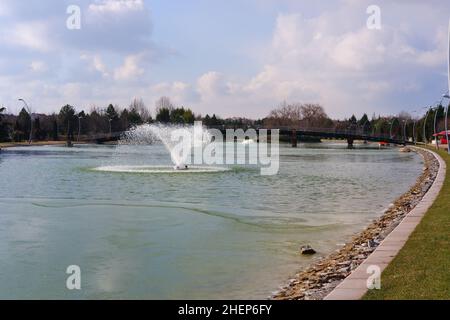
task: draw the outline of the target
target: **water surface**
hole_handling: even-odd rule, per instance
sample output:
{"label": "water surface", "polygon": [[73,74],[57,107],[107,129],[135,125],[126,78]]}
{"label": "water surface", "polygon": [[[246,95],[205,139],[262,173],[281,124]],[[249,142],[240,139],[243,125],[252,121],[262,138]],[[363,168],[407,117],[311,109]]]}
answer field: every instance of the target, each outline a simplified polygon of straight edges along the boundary
{"label": "water surface", "polygon": [[[114,146],[77,146],[71,149],[55,146],[10,148],[0,154],[0,298],[126,299],[241,298],[266,298],[302,266],[308,265],[314,259],[298,255],[300,245],[311,244],[322,256],[330,253],[381,214],[384,209],[414,183],[423,168],[422,159],[414,153],[401,153],[396,149],[366,149],[346,150],[343,144],[303,144],[296,149],[282,146],[280,172],[275,176],[261,176],[258,168],[251,166],[230,166],[227,171],[187,174],[157,173],[98,172],[95,168],[114,165],[170,165],[170,158],[162,146],[123,148],[118,151]],[[66,268],[70,265],[80,265],[82,272],[82,291],[66,290]]]}

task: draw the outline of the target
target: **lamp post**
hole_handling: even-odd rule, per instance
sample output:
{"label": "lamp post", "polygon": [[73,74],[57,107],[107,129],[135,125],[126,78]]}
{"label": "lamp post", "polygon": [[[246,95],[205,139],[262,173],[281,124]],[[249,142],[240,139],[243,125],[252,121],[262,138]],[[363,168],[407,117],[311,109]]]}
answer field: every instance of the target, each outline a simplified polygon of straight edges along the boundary
{"label": "lamp post", "polygon": [[435,140],[436,148],[439,149],[439,144],[438,140],[439,142],[437,135],[436,136],[437,130],[436,126],[438,111],[439,113],[439,107],[441,106],[441,102],[436,108],[434,116],[434,128],[433,126],[434,130]]}
{"label": "lamp post", "polygon": [[362,133],[363,135],[366,134],[366,125],[368,124],[369,120],[367,119],[362,126]]}
{"label": "lamp post", "polygon": [[84,117],[80,115],[78,115],[78,134],[77,139],[78,143],[80,141],[81,125],[81,119]]}
{"label": "lamp post", "polygon": [[[448,43],[447,52],[447,69],[448,85],[448,89],[447,93],[442,97],[445,98],[450,99],[450,95],[449,97],[450,91],[450,19],[448,22],[448,38],[447,45]],[[445,108],[445,136],[447,140],[447,151],[449,155],[450,153],[450,144],[448,140],[448,117],[447,119],[449,103],[448,105],[447,103],[447,108]]]}
{"label": "lamp post", "polygon": [[426,132],[426,128],[427,120],[428,116],[433,108],[432,109],[431,105],[427,111],[424,122],[423,129],[423,141],[426,146],[427,143]]}
{"label": "lamp post", "polygon": [[112,136],[112,123],[113,119],[111,117],[109,120],[109,130],[110,128],[109,132],[111,138]]}
{"label": "lamp post", "polygon": [[[445,130],[446,134],[447,148],[448,154],[450,154],[450,145],[448,131],[448,112],[450,104],[447,104],[447,106],[445,110]],[[450,99],[450,95],[448,94],[446,94],[442,97],[445,98]],[[450,82],[450,77],[449,79]],[[448,75],[450,76],[450,74]],[[450,63],[449,64],[450,66]]]}
{"label": "lamp post", "polygon": [[[447,53],[448,61],[448,94],[447,94],[443,97],[447,98],[450,98],[449,96],[450,90],[450,21],[449,19],[449,23],[448,42],[448,55]],[[448,104],[446,109],[445,118],[445,125],[447,144],[447,149],[449,155],[450,153],[450,144],[448,138],[448,120],[447,116],[448,114],[449,104]]]}
{"label": "lamp post", "polygon": [[391,140],[393,138],[392,134],[393,124],[395,123],[396,119],[397,118],[393,118],[391,122],[390,129],[390,133],[389,135]]}
{"label": "lamp post", "polygon": [[26,111],[29,113],[30,117],[30,127],[29,144],[33,143],[32,142],[32,138],[33,126],[33,119],[32,112],[31,108],[30,108],[25,100],[21,98],[19,98],[18,101],[22,101],[25,106]]}
{"label": "lamp post", "polygon": [[403,120],[404,125],[403,128],[403,139],[405,146],[406,144],[406,130],[407,122],[408,122],[406,118],[405,120]]}

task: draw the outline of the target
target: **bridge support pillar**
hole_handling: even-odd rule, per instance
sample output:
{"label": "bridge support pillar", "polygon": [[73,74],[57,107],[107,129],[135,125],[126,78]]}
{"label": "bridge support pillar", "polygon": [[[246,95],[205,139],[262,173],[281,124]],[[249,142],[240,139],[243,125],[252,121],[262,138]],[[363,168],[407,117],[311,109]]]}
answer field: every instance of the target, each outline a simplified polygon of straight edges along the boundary
{"label": "bridge support pillar", "polygon": [[295,130],[292,130],[291,137],[291,143],[293,148],[296,148],[298,144],[297,135],[297,130],[293,129]]}
{"label": "bridge support pillar", "polygon": [[353,149],[354,147],[354,139],[349,137],[348,139],[347,137],[347,144],[348,144],[347,148],[349,149]]}

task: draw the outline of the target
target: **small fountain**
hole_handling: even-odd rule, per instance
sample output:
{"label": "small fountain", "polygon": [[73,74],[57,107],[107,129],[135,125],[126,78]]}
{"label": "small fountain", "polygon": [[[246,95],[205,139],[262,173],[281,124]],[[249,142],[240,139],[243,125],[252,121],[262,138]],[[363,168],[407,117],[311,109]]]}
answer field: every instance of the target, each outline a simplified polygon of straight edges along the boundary
{"label": "small fountain", "polygon": [[227,168],[200,166],[190,166],[192,152],[194,148],[203,148],[211,141],[212,137],[206,128],[198,125],[169,125],[157,123],[159,124],[146,124],[137,126],[124,133],[118,145],[118,153],[125,153],[129,151],[128,147],[137,146],[150,146],[161,143],[169,153],[174,167],[156,166],[136,166],[124,165],[104,166],[94,169],[97,171],[116,172],[139,173],[202,172],[215,172],[226,171]]}
{"label": "small fountain", "polygon": [[[153,144],[159,141],[162,142],[165,147],[170,154],[175,170],[185,170],[189,168],[185,163],[189,162],[187,158],[194,147],[204,147],[211,139],[210,135],[206,129],[207,128],[193,126],[179,125],[149,124],[144,124],[136,127],[126,132],[120,141],[119,144],[136,145],[143,145]],[[180,144],[180,140],[174,140],[174,135],[184,142],[183,148],[176,148]]]}

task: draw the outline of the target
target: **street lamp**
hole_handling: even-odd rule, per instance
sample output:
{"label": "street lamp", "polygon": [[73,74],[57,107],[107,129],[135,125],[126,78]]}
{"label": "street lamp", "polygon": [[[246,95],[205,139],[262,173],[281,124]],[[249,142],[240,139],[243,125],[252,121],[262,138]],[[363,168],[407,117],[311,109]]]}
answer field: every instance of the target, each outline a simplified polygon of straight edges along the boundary
{"label": "street lamp", "polygon": [[[448,130],[448,120],[447,115],[448,117],[448,112],[450,104],[447,104],[446,110],[445,113],[445,129],[446,133],[447,147],[448,154],[450,154],[450,143],[448,139],[449,139]],[[445,98],[450,99],[449,93],[442,96]],[[450,78],[450,73],[449,76]]]}
{"label": "street lamp", "polygon": [[416,146],[417,144],[417,135],[415,131],[416,127],[417,119],[415,119],[413,125],[413,141]]}
{"label": "street lamp", "polygon": [[81,125],[81,120],[83,117],[82,115],[78,115],[78,134],[77,139],[78,143],[80,141]]}
{"label": "street lamp", "polygon": [[398,118],[394,118],[391,120],[390,131],[390,139],[393,139],[392,133],[393,125],[397,119]]}
{"label": "street lamp", "polygon": [[110,137],[112,137],[112,123],[113,119],[111,117],[109,120],[109,128],[110,129],[109,132],[110,130],[109,134],[110,132]]}
{"label": "street lamp", "polygon": [[404,125],[403,130],[403,137],[404,143],[406,146],[406,128],[408,120],[406,119],[404,120],[403,121]]}
{"label": "street lamp", "polygon": [[20,101],[24,103],[26,111],[29,113],[30,117],[30,127],[29,144],[33,143],[32,142],[32,138],[33,126],[33,120],[32,111],[30,107],[28,105],[24,99],[21,98],[17,100]]}
{"label": "street lamp", "polygon": [[362,133],[364,136],[365,132],[366,124],[370,121],[368,120],[369,119],[365,120],[364,124],[362,126]]}
{"label": "street lamp", "polygon": [[427,111],[424,122],[423,127],[423,141],[425,145],[426,145],[428,141],[426,135],[426,130],[427,120],[430,113],[433,109],[433,106],[430,106]]}
{"label": "street lamp", "polygon": [[434,128],[433,126],[434,131],[435,139],[436,148],[439,149],[439,141],[437,135],[436,136],[437,130],[436,126],[437,120],[437,116],[439,112],[439,107],[440,107],[442,103],[442,99],[440,103],[436,108],[434,116]]}

